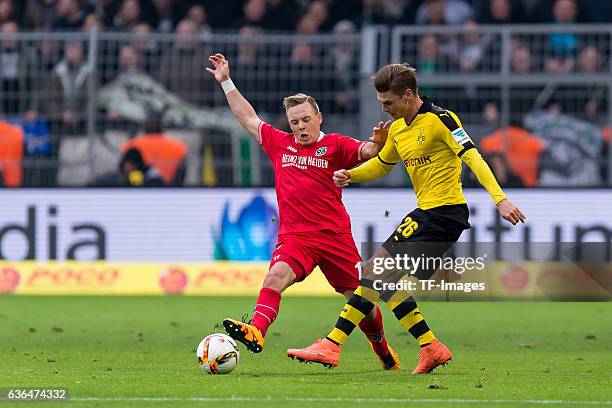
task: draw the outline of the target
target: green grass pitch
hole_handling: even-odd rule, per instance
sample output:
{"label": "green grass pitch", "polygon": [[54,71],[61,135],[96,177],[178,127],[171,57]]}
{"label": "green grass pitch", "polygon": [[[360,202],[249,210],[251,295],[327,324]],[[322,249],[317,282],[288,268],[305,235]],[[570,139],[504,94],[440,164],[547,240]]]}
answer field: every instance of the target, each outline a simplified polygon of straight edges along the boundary
{"label": "green grass pitch", "polygon": [[258,355],[250,354],[241,346],[241,361],[233,374],[213,376],[203,374],[196,362],[195,348],[204,335],[223,330],[214,326],[227,316],[238,318],[251,310],[254,298],[185,297],[27,297],[0,296],[0,386],[45,387],[68,387],[71,400],[60,405],[111,407],[136,406],[331,406],[392,406],[435,407],[612,406],[612,303],[484,302],[445,303],[441,302],[422,303],[421,309],[436,334],[455,353],[452,363],[429,375],[415,377],[409,374],[417,362],[418,348],[384,305],[386,334],[403,361],[401,372],[382,372],[362,333],[355,332],[345,347],[340,366],[330,371],[316,364],[306,365],[287,359],[285,352],[288,347],[308,345],[314,339],[327,333],[344,303],[343,298],[313,298],[287,297],[282,300],[280,317],[269,331],[264,352]]}

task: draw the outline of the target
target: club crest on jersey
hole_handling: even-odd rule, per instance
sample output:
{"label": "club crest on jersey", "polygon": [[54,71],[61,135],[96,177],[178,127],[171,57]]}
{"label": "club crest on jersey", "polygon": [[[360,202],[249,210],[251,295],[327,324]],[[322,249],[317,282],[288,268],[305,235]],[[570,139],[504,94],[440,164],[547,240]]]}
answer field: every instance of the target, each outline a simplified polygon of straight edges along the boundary
{"label": "club crest on jersey", "polygon": [[316,150],[318,151],[315,152],[315,156],[323,156],[327,151],[327,147],[322,147]]}
{"label": "club crest on jersey", "polygon": [[425,131],[423,128],[419,128],[418,131],[419,132],[417,136],[417,141],[419,144],[423,144],[425,141]]}

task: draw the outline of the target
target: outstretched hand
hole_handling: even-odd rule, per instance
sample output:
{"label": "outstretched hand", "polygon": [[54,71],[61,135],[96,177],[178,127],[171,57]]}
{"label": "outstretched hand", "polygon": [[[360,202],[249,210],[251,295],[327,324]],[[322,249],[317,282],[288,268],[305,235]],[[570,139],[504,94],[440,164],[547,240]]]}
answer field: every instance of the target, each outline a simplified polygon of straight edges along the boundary
{"label": "outstretched hand", "polygon": [[391,125],[393,121],[387,121],[386,123],[381,121],[378,126],[373,128],[372,136],[368,140],[378,145],[381,150],[384,145],[388,137],[388,132]]}
{"label": "outstretched hand", "polygon": [[212,69],[206,66],[206,70],[214,76],[216,81],[220,83],[230,78],[229,71],[229,63],[222,54],[216,52],[216,54],[209,56],[209,60],[215,69]]}

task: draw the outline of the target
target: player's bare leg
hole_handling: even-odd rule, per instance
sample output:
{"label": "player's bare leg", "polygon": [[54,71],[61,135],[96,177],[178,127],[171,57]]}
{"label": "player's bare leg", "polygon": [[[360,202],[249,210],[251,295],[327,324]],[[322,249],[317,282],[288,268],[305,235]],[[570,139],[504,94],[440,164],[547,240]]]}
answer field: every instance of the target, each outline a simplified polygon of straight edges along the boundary
{"label": "player's bare leg", "polygon": [[294,283],[297,276],[286,262],[278,262],[271,267],[265,278],[254,309],[252,320],[249,323],[229,318],[224,319],[223,324],[226,331],[231,337],[245,345],[247,349],[255,353],[263,352],[264,344],[264,338],[269,327],[277,317],[280,303],[281,292]]}

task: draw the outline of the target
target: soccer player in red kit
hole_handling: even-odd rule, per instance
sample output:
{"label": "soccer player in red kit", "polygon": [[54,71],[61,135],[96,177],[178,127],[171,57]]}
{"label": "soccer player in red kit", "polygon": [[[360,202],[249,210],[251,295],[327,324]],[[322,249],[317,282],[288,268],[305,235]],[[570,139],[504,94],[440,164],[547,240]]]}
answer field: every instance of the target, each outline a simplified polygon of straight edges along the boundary
{"label": "soccer player in red kit", "polygon": [[[230,78],[228,61],[220,53],[208,57],[214,68],[206,68],[222,86],[232,112],[243,127],[258,140],[273,163],[280,222],[278,242],[256,303],[250,324],[227,318],[223,321],[225,329],[231,337],[241,342],[252,352],[260,353],[264,346],[264,338],[269,327],[278,316],[281,294],[287,287],[306,278],[318,265],[332,287],[349,300],[359,283],[356,265],[361,259],[352,237],[349,217],[342,202],[341,191],[333,182],[333,171],[353,166],[377,155],[380,147],[385,143],[389,124],[380,123],[369,141],[360,141],[334,133],[326,134],[320,131],[322,116],[313,97],[301,94],[285,98],[284,104],[292,133],[281,131],[260,120],[252,106],[238,91]],[[385,370],[399,369],[399,358],[385,340],[380,309],[374,308],[359,326],[366,336]]]}

